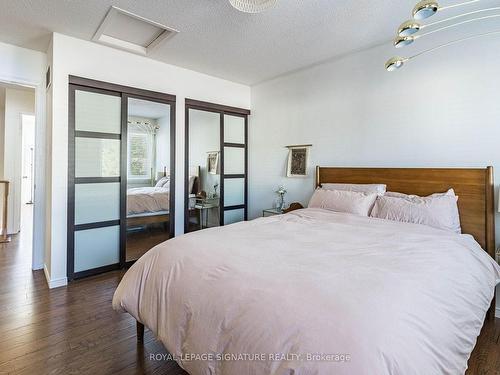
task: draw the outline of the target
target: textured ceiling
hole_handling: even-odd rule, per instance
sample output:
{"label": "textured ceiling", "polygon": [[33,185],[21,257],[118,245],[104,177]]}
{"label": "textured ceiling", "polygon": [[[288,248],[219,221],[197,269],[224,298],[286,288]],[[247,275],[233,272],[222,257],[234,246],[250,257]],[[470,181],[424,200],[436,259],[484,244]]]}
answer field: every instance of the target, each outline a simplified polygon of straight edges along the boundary
{"label": "textured ceiling", "polygon": [[[260,14],[247,14],[238,12],[231,7],[228,0],[0,0],[0,41],[38,50],[45,51],[52,31],[87,40],[91,39],[110,6],[114,5],[179,30],[179,34],[154,51],[151,57],[172,64],[245,84],[253,84],[339,56],[386,42],[392,38],[399,23],[407,19],[416,0],[280,0],[276,7]],[[442,0],[443,5],[450,4],[450,0]]]}

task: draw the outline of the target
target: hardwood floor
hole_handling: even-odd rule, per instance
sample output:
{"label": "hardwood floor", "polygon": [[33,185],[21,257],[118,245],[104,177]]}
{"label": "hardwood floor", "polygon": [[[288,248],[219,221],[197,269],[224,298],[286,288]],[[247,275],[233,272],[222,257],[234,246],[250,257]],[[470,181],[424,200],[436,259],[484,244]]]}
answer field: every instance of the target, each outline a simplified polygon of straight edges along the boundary
{"label": "hardwood floor", "polygon": [[136,260],[146,253],[150,249],[160,243],[165,241],[169,239],[169,232],[161,229],[152,229],[148,230],[142,231],[137,232],[127,233],[126,248],[126,262]]}
{"label": "hardwood floor", "polygon": [[[30,242],[20,236],[15,236],[10,244],[0,244],[0,374],[90,374],[94,375],[109,374],[147,374],[186,375],[175,362],[150,360],[150,354],[167,353],[160,342],[156,341],[150,331],[146,330],[144,345],[137,345],[135,320],[127,314],[115,313],[110,306],[114,291],[123,274],[121,270],[74,282],[66,287],[49,290],[42,271],[30,271]],[[500,318],[486,325],[470,361],[468,375],[500,375]]]}
{"label": "hardwood floor", "polygon": [[137,345],[135,320],[129,315],[113,312],[111,305],[112,296],[123,274],[121,270],[82,280],[76,281],[65,287],[49,290],[42,271],[30,271],[30,244],[20,236],[14,236],[12,243],[0,245],[0,374],[90,374],[94,375],[109,374],[154,374],[181,375],[187,374],[174,362],[149,360],[149,354],[167,353],[162,344],[156,341],[150,331],[146,331],[144,345]]}

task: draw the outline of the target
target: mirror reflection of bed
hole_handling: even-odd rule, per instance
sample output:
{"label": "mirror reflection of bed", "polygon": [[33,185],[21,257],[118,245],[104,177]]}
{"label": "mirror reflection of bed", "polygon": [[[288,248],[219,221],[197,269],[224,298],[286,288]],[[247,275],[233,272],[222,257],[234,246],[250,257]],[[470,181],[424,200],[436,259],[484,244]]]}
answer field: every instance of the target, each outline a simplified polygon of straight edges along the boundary
{"label": "mirror reflection of bed", "polygon": [[127,167],[127,201],[126,262],[136,260],[154,246],[170,238],[169,221],[171,211],[169,206],[170,194],[170,105],[132,98],[128,98],[128,117],[127,140],[128,144]]}

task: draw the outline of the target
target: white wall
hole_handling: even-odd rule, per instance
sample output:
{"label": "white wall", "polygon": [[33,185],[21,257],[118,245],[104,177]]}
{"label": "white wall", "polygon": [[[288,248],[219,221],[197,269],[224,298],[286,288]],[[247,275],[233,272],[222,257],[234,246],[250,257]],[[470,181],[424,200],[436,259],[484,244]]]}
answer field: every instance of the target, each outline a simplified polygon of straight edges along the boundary
{"label": "white wall", "polygon": [[0,86],[0,178],[4,179],[3,178],[4,172],[3,168],[4,162],[4,143],[5,129],[4,125],[5,119],[5,88]]}
{"label": "white wall", "polygon": [[5,99],[5,125],[4,164],[3,168],[4,172],[4,178],[10,182],[8,201],[8,211],[7,230],[9,234],[17,234],[20,230],[21,213],[22,177],[23,170],[22,159],[23,152],[22,145],[22,114],[33,115],[35,111],[35,92],[31,89],[19,89],[7,88]]}
{"label": "white wall", "polygon": [[33,239],[33,258],[32,265],[33,269],[39,269],[43,267],[45,220],[44,222],[46,203],[45,198],[45,173],[39,173],[45,170],[45,135],[45,88],[44,83],[46,63],[46,54],[40,52],[22,48],[4,43],[0,43],[0,81],[10,83],[26,85],[36,89],[36,154],[37,172],[35,174],[35,192],[34,221],[38,224],[34,226]]}
{"label": "white wall", "polygon": [[[263,208],[270,207],[275,197],[273,192],[282,183],[289,191],[286,197],[288,202],[299,201],[306,205],[314,189],[314,165],[333,166],[447,167],[485,167],[489,165],[496,167],[496,185],[500,184],[500,77],[498,70],[500,63],[500,52],[497,39],[483,39],[464,45],[457,45],[414,60],[398,72],[387,73],[383,68],[384,62],[395,53],[391,48],[377,47],[252,87],[252,114],[250,122],[249,196],[251,217],[259,217]],[[309,176],[305,179],[284,178],[287,153],[284,145],[312,143]],[[500,240],[500,218],[497,214],[497,244]]]}
{"label": "white wall", "polygon": [[50,264],[49,277],[57,286],[66,276],[66,243],[68,143],[68,76],[73,75],[177,95],[176,112],[176,190],[176,207],[175,218],[177,235],[182,233],[184,221],[183,217],[184,197],[184,110],[185,98],[189,98],[246,108],[250,107],[250,87],[234,83],[107,47],[55,33],[52,42],[53,76],[51,142],[52,162],[51,190],[52,209],[50,216],[51,225],[50,232]]}

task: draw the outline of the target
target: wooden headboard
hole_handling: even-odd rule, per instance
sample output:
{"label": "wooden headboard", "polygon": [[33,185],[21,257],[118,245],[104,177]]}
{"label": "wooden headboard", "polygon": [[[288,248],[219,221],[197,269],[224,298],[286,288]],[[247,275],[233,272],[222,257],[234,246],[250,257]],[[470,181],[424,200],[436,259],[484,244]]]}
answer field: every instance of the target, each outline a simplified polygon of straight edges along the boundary
{"label": "wooden headboard", "polygon": [[316,171],[316,188],[323,183],[346,183],[369,184],[378,183],[387,185],[387,190],[423,196],[438,192],[444,192],[452,187],[459,198],[458,202],[462,232],[473,236],[480,245],[493,257],[495,253],[494,197],[493,166],[481,169],[450,168],[446,169],[434,168],[363,168],[321,167],[317,166]]}

